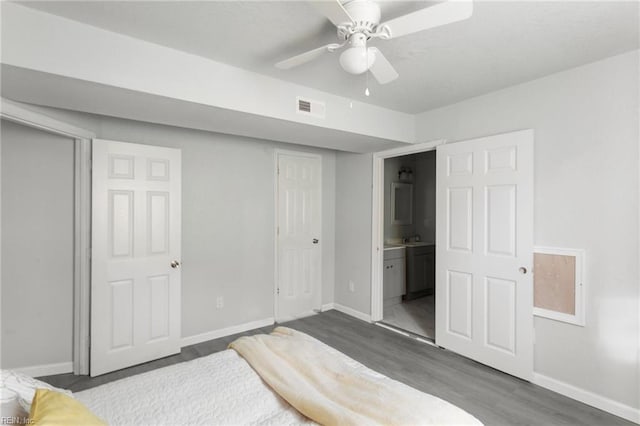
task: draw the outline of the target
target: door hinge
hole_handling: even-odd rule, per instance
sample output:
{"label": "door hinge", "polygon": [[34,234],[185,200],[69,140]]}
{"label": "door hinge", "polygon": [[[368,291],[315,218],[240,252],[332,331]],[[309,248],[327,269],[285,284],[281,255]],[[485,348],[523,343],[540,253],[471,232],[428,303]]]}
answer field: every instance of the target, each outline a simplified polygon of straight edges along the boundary
{"label": "door hinge", "polygon": [[277,289],[277,295],[281,294],[280,293],[280,289],[278,287]]}

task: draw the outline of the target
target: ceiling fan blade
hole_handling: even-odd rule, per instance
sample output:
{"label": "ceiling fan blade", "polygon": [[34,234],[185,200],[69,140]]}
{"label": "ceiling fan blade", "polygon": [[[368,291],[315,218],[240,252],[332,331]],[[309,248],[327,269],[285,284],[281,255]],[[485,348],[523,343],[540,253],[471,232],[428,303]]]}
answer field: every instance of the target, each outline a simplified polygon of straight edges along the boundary
{"label": "ceiling fan blade", "polygon": [[332,43],[327,45],[311,50],[276,63],[275,66],[280,69],[286,70],[303,64],[313,60],[321,56],[327,52],[332,52],[339,48],[343,46],[343,45],[336,43]]}
{"label": "ceiling fan blade", "polygon": [[323,1],[312,1],[310,2],[319,12],[325,16],[336,26],[347,23],[353,22],[353,19],[342,5],[339,0],[325,0]]}
{"label": "ceiling fan blade", "polygon": [[473,10],[473,2],[470,0],[451,0],[407,14],[378,25],[389,36],[385,38],[395,38],[436,27],[467,19],[472,16]]}
{"label": "ceiling fan blade", "polygon": [[369,51],[375,54],[375,59],[369,70],[380,84],[385,84],[390,82],[398,78],[398,74],[391,64],[382,53],[380,50],[374,47],[370,47]]}

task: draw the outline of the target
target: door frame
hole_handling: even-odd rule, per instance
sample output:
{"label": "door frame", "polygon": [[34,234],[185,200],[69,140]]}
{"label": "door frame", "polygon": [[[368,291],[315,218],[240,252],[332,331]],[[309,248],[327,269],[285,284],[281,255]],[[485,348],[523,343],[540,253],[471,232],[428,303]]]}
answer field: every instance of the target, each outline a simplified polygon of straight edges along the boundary
{"label": "door frame", "polygon": [[377,322],[383,320],[383,285],[382,281],[383,271],[384,224],[384,160],[390,158],[420,153],[434,150],[440,145],[446,143],[446,139],[439,139],[433,141],[382,151],[373,154],[372,202],[372,228],[371,275],[372,279],[371,288],[371,322]]}
{"label": "door frame", "polygon": [[91,228],[91,155],[92,139],[96,137],[95,133],[90,131],[24,108],[18,104],[0,97],[0,118],[57,135],[64,136],[74,140],[74,220],[73,311],[73,349],[72,353],[73,373],[77,375],[84,375],[89,373],[90,316],[90,272]]}
{"label": "door frame", "polygon": [[[279,156],[286,155],[318,159],[320,162],[319,176],[320,182],[320,216],[319,233],[321,240],[323,231],[322,208],[323,189],[322,180],[322,155],[314,153],[276,148],[274,151],[274,226],[273,232],[274,238],[274,294],[274,321],[276,322],[280,319],[278,297],[279,273],[279,258],[278,254],[279,246],[278,240],[279,234]],[[317,305],[317,309],[320,310],[322,305],[322,271],[323,267],[322,244],[320,246],[320,277],[315,304]]]}

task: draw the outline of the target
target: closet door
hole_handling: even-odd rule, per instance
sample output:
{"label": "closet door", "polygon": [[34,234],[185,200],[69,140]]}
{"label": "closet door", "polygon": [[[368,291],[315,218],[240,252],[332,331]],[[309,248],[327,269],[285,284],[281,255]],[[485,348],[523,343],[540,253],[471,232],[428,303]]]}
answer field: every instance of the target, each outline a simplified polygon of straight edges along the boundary
{"label": "closet door", "polygon": [[322,221],[321,156],[287,151],[277,151],[276,155],[277,177],[277,213],[276,250],[277,256],[275,317],[278,322],[310,315],[321,307],[321,287],[322,255],[320,238]]}
{"label": "closet door", "polygon": [[91,357],[90,372],[94,376],[180,352],[181,322],[181,281],[180,266],[181,244],[181,151],[176,149],[103,140],[93,140],[92,201]]}

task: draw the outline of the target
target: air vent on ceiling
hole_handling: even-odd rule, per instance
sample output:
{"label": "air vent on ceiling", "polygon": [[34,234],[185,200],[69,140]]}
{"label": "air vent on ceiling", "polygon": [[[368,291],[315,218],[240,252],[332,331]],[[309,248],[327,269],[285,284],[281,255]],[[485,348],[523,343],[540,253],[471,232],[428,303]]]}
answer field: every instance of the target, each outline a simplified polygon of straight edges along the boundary
{"label": "air vent on ceiling", "polygon": [[325,103],[323,102],[313,100],[306,98],[297,97],[296,99],[297,103],[296,110],[297,113],[318,118],[324,119],[326,110]]}

